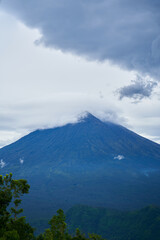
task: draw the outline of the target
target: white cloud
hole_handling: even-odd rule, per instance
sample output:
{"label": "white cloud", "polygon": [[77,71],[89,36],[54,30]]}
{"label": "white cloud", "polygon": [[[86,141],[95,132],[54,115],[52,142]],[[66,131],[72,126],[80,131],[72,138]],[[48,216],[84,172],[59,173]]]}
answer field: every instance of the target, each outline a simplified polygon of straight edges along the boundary
{"label": "white cloud", "polygon": [[0,167],[3,168],[7,165],[6,164],[2,158],[0,161]]}
{"label": "white cloud", "polygon": [[[5,130],[7,129],[7,124],[5,129],[4,130],[3,128],[3,124],[0,120],[1,131],[0,129],[0,148],[13,142],[17,140],[21,137],[27,133],[27,131],[26,130],[22,131],[23,130],[19,131],[17,130],[19,129],[12,130],[9,125],[8,123],[8,130]],[[11,122],[10,124],[12,124]]]}
{"label": "white cloud", "polygon": [[114,157],[114,159],[121,160],[125,158],[123,155],[118,155]]}
{"label": "white cloud", "polygon": [[24,163],[24,159],[20,158],[19,160],[20,164],[23,164]]}

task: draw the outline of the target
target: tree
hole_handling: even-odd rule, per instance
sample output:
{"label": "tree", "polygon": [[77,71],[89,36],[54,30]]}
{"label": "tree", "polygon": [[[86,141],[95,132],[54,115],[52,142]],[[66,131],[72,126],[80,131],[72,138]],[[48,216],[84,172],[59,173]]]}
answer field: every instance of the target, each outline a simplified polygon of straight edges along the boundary
{"label": "tree", "polygon": [[7,175],[3,178],[1,174],[0,177],[0,237],[3,233],[3,230],[5,230],[6,224],[8,222],[10,215],[9,211],[7,209],[12,199],[12,197],[11,186],[10,186],[12,179],[12,174],[8,175]]}
{"label": "tree", "polygon": [[14,203],[14,207],[11,208],[11,213],[13,214],[15,222],[17,218],[17,215],[23,212],[23,209],[22,208],[18,210],[18,208],[22,200],[19,198],[24,194],[25,194],[29,192],[29,188],[30,188],[29,184],[27,184],[27,181],[23,179],[19,179],[21,180],[12,180],[11,182],[11,186],[12,196],[14,200],[13,203]]}
{"label": "tree", "polygon": [[[23,179],[17,180],[12,179],[12,175],[11,172],[8,176],[8,174],[5,176],[0,175],[0,228],[0,240],[7,240],[12,239],[12,240],[16,239],[16,240],[20,239],[27,240],[33,239],[33,235],[34,229],[27,223],[26,222],[25,217],[18,217],[19,214],[23,212],[23,209],[18,209],[19,206],[22,200],[19,198],[25,194],[29,192],[29,190],[30,186],[28,185],[27,181]],[[12,206],[14,207],[9,208],[10,204],[14,205]]]}
{"label": "tree", "polygon": [[68,232],[67,234],[67,230],[66,228],[67,226],[65,222],[65,217],[64,213],[62,209],[60,209],[57,211],[57,215],[54,215],[50,221],[49,220],[50,228],[51,229],[47,229],[44,234],[44,239],[47,240],[53,239],[56,240],[63,240],[72,239],[69,236]]}
{"label": "tree", "polygon": [[62,209],[60,209],[57,211],[57,215],[54,215],[50,221],[49,220],[50,228],[45,230],[44,234],[40,234],[37,238],[37,240],[105,240],[101,238],[101,236],[94,234],[89,234],[89,238],[85,237],[85,235],[81,233],[79,229],[76,229],[76,231],[75,236],[70,235],[67,230],[67,225],[65,222],[65,217],[64,213]]}

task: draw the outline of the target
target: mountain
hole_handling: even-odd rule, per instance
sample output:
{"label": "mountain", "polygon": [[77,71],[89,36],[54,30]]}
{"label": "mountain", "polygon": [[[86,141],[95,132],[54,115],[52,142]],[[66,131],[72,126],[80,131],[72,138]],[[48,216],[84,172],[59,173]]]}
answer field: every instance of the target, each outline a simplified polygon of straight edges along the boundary
{"label": "mountain", "polygon": [[50,218],[59,207],[65,210],[76,204],[87,204],[93,206],[109,207],[120,209],[133,209],[152,204],[160,205],[160,145],[140,136],[129,130],[119,125],[109,122],[104,122],[89,114],[76,123],[50,129],[38,130],[31,133],[12,144],[0,149],[0,174],[13,173],[15,178],[26,178],[31,186],[30,195],[24,198],[24,202],[25,214],[36,220],[38,217]]}
{"label": "mountain", "polygon": [[119,125],[114,124],[110,122],[103,122],[89,113],[85,118],[82,118],[77,124],[68,124],[64,126],[51,129],[39,130],[33,132],[14,143],[1,149],[0,150],[0,158],[4,160],[8,167],[14,166],[19,167],[20,159],[24,161],[24,167],[34,167],[41,164],[47,165],[49,164],[58,166],[61,165],[90,164],[103,162],[108,164],[109,163],[116,164],[121,158],[121,166],[125,161],[125,164],[138,165],[148,167],[160,166],[160,145],[150,141]]}

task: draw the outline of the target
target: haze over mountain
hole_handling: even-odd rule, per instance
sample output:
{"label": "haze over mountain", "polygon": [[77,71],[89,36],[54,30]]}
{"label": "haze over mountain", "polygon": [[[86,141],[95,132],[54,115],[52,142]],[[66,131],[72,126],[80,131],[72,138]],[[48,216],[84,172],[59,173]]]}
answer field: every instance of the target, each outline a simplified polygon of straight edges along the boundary
{"label": "haze over mountain", "polygon": [[86,204],[94,206],[110,207],[120,209],[132,209],[145,206],[149,204],[155,204],[160,205],[160,188],[159,184],[160,178],[160,145],[142,137],[127,129],[119,125],[109,122],[103,122],[92,115],[88,113],[89,114],[76,123],[50,129],[38,130],[31,133],[12,144],[0,149],[0,162],[1,166],[0,173],[3,174],[12,172],[16,178],[26,178],[31,186],[30,194],[24,199],[25,213],[33,219],[39,216],[49,218],[59,208],[67,209],[75,204]]}

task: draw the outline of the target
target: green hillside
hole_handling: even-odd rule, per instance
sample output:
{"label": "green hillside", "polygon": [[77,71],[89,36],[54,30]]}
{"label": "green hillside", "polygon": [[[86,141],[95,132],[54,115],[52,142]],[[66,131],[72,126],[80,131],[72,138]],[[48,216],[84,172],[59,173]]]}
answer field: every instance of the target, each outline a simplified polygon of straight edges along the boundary
{"label": "green hillside", "polygon": [[95,208],[87,206],[79,206],[81,205],[70,208],[66,214],[67,218],[67,223],[69,224],[70,228],[69,228],[72,233],[77,227],[84,233],[90,232],[94,232],[101,235],[109,240],[160,240],[160,208],[153,206],[149,206],[137,211],[124,211],[112,210],[104,208]]}

